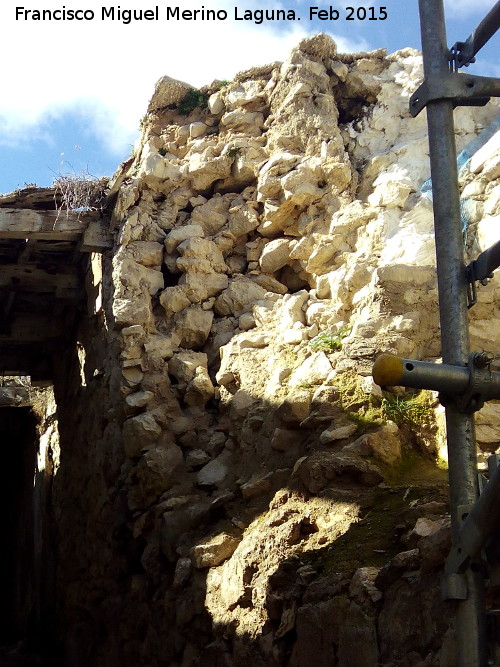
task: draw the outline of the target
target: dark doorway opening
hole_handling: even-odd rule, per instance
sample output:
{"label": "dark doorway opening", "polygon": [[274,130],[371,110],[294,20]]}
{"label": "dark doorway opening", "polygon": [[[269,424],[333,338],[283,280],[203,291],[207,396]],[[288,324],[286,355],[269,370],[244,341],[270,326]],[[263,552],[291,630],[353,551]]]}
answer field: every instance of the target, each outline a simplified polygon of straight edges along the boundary
{"label": "dark doorway opening", "polygon": [[15,665],[41,665],[40,661],[33,653],[40,640],[39,563],[36,556],[35,498],[38,438],[35,416],[29,407],[15,408],[5,407],[0,409],[0,443],[2,460],[3,478],[0,487],[0,506],[3,510],[3,537],[0,552],[0,667]]}

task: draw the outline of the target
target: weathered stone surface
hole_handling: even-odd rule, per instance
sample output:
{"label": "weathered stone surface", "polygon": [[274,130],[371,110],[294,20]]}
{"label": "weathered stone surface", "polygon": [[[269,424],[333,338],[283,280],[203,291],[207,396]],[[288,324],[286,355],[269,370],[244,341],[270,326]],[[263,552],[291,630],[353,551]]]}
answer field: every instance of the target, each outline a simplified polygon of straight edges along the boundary
{"label": "weathered stone surface", "polygon": [[[378,622],[378,633],[380,649],[380,659],[382,663],[403,661],[413,650],[419,655],[440,649],[442,637],[448,626],[452,611],[447,603],[442,601],[440,596],[439,575],[427,575],[423,577],[411,577],[399,579],[385,591],[383,605]],[[410,616],[412,623],[407,623]]]}
{"label": "weathered stone surface", "polygon": [[412,550],[401,552],[397,555],[379,571],[375,579],[375,584],[378,589],[383,592],[397,580],[403,573],[418,570],[420,566],[420,556],[417,548]]}
{"label": "weathered stone surface", "polygon": [[207,311],[198,306],[190,306],[175,317],[174,333],[179,337],[181,346],[186,348],[195,349],[201,347],[207,339],[212,325],[214,315],[212,311]]}
{"label": "weathered stone surface", "polygon": [[353,423],[342,426],[336,427],[335,426],[325,430],[321,433],[319,438],[320,442],[324,444],[347,438],[354,434],[357,430],[357,426]]}
{"label": "weathered stone surface", "polygon": [[399,461],[401,457],[401,442],[397,425],[392,422],[388,422],[379,430],[374,433],[366,434],[357,439],[353,444],[348,447],[349,451],[357,452],[363,455],[372,455],[377,459],[389,465],[393,465]]}
{"label": "weathered stone surface", "polygon": [[337,477],[343,475],[348,475],[365,486],[374,486],[380,483],[384,478],[376,466],[351,455],[329,452],[316,452],[302,461],[295,472],[311,493],[317,493],[330,484],[334,484]]}
{"label": "weathered stone surface", "polygon": [[145,407],[151,400],[154,396],[154,393],[150,391],[141,391],[128,395],[125,400],[128,406],[132,408],[138,408]]}
{"label": "weathered stone surface", "polygon": [[356,602],[360,604],[368,600],[375,603],[381,600],[382,594],[376,585],[376,580],[379,573],[379,569],[374,567],[364,567],[357,569],[350,583],[349,592],[350,597]]}
{"label": "weathered stone surface", "polygon": [[249,480],[240,486],[240,490],[244,499],[246,499],[261,495],[271,490],[271,482],[272,472],[264,475],[255,475]]}
{"label": "weathered stone surface", "polygon": [[171,443],[166,446],[159,446],[149,450],[141,457],[136,472],[138,484],[138,494],[130,496],[133,500],[133,509],[147,507],[171,486],[179,470],[184,461],[182,451],[177,445]]}
{"label": "weathered stone surface", "polygon": [[287,264],[290,258],[290,243],[288,239],[284,238],[280,238],[271,241],[264,246],[259,261],[261,269],[264,273],[272,274]]}
{"label": "weathered stone surface", "polygon": [[442,524],[435,531],[423,536],[418,540],[417,545],[418,552],[422,562],[421,566],[423,572],[428,572],[442,565],[450,552],[451,546],[451,532],[449,520],[444,520]]}
{"label": "weathered stone surface", "polygon": [[191,551],[191,557],[194,567],[199,569],[206,568],[215,567],[219,565],[229,558],[234,552],[240,541],[237,537],[232,536],[226,533],[221,533],[208,541],[193,547]]}
{"label": "weathered stone surface", "polygon": [[[375,667],[379,664],[377,642],[375,630],[368,616],[354,603],[343,597],[336,597],[331,600],[314,605],[310,604],[298,608],[296,626],[297,640],[289,663],[290,667],[330,667],[336,665],[347,667],[354,665],[361,667]],[[310,650],[314,645],[314,652]]]}
{"label": "weathered stone surface", "polygon": [[155,90],[148,106],[148,112],[151,113],[163,108],[179,103],[193,87],[186,83],[167,76],[164,76],[158,80],[155,86]]}
{"label": "weathered stone surface", "polygon": [[254,303],[259,299],[263,299],[266,293],[265,289],[254,283],[252,280],[241,278],[230,283],[229,287],[220,294],[217,298],[214,306],[215,312],[221,315],[234,315],[239,316],[249,311]]}
{"label": "weathered stone surface", "polygon": [[446,530],[447,528],[449,531],[449,519],[444,519],[434,520],[424,517],[420,517],[413,528],[405,537],[405,543],[412,548],[418,545],[421,538],[428,537],[432,535],[432,534],[445,528],[444,533],[437,539],[437,543],[444,539]]}
{"label": "weathered stone surface", "polygon": [[198,224],[189,224],[170,231],[165,240],[164,243],[167,253],[172,254],[182,242],[190,238],[203,238],[205,234],[202,226]]}
{"label": "weathered stone surface", "polygon": [[182,351],[175,354],[173,358],[168,361],[168,373],[175,377],[179,384],[181,389],[185,389],[190,381],[194,378],[198,367],[207,368],[208,358],[206,354],[201,352],[184,352]]}
{"label": "weathered stone surface", "polygon": [[289,386],[311,385],[322,384],[326,379],[332,370],[332,366],[326,355],[322,350],[314,353],[309,357],[297,368],[292,373],[288,382]]}
{"label": "weathered stone surface", "polygon": [[197,482],[199,486],[205,487],[220,486],[224,483],[230,472],[230,466],[233,460],[233,456],[231,452],[227,451],[223,451],[219,456],[208,463],[201,469],[197,475]]}
{"label": "weathered stone surface", "polygon": [[150,413],[145,413],[126,420],[123,425],[123,440],[126,457],[135,457],[140,456],[143,450],[147,448],[157,439],[161,432],[161,427]]}

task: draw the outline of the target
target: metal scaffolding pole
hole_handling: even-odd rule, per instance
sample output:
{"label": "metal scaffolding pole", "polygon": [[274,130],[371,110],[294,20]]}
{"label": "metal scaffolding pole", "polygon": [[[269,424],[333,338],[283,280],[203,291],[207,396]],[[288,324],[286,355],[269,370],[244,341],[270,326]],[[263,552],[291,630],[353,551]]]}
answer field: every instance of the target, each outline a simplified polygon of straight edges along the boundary
{"label": "metal scaffolding pole", "polygon": [[[463,251],[453,116],[453,101],[448,99],[432,100],[427,105],[427,117],[429,138],[436,247],[443,364],[467,366],[469,347],[467,308],[467,282]],[[462,518],[478,496],[474,419],[472,415],[460,412],[456,403],[452,399],[446,407],[446,418],[449,467],[450,501],[453,540],[457,540]],[[458,667],[482,667],[487,664],[485,629],[482,594],[482,578],[469,567],[466,571],[467,598],[457,602],[456,628],[457,662]],[[425,77],[429,79],[445,77],[449,74],[449,52],[447,48],[443,0],[419,0],[419,5]]]}

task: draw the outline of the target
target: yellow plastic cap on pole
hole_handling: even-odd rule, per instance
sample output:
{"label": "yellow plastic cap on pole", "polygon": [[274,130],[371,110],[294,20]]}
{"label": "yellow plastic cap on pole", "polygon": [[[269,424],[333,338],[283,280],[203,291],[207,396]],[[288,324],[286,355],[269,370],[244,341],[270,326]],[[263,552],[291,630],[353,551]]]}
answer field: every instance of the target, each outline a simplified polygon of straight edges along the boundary
{"label": "yellow plastic cap on pole", "polygon": [[381,354],[375,361],[372,371],[373,381],[380,386],[396,386],[401,383],[403,375],[403,359],[394,355],[386,354]]}

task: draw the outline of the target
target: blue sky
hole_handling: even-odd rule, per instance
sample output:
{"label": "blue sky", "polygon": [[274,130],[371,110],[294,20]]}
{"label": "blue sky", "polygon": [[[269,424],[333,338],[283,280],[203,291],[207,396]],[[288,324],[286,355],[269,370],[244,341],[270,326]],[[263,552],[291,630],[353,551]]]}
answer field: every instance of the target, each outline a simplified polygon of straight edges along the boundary
{"label": "blue sky", "polygon": [[[67,0],[60,2],[49,0],[3,0],[0,9],[2,40],[0,44],[1,80],[0,107],[0,192],[9,192],[29,182],[48,187],[58,175],[86,172],[96,176],[111,175],[121,161],[128,156],[139,133],[139,123],[158,78],[168,75],[201,87],[215,79],[231,79],[236,72],[254,65],[285,59],[291,48],[305,35],[323,31],[329,33],[337,42],[340,51],[367,50],[385,47],[391,52],[406,46],[421,48],[417,0],[332,0],[328,3],[315,0],[292,0],[265,4],[254,0],[207,0],[203,3],[179,0],[179,9],[227,10],[227,20],[213,21],[166,20],[167,4],[154,0],[158,5],[138,1],[116,5],[106,4],[105,0]],[[446,0],[448,43],[465,39],[496,0]],[[32,10],[82,9],[94,14],[94,19],[85,21],[38,21],[16,18],[16,7]],[[235,6],[242,17],[246,9],[281,8],[294,10],[301,21],[273,22],[234,21]],[[102,19],[102,6],[138,10],[158,8],[159,20],[126,23]],[[471,73],[500,76],[499,54],[499,33],[480,54],[478,64],[470,69]],[[387,20],[346,20],[347,6],[373,7],[376,17],[381,6],[386,8]],[[310,7],[330,8],[341,12],[337,21],[309,20]]]}

